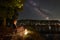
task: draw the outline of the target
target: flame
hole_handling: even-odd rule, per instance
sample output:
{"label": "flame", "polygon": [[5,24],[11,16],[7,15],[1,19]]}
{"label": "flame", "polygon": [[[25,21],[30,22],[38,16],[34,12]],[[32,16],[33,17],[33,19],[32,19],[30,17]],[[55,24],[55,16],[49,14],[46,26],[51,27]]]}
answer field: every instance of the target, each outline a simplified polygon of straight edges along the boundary
{"label": "flame", "polygon": [[27,35],[29,32],[26,28],[24,34],[25,35]]}
{"label": "flame", "polygon": [[17,22],[17,21],[16,19],[14,22],[15,26]]}

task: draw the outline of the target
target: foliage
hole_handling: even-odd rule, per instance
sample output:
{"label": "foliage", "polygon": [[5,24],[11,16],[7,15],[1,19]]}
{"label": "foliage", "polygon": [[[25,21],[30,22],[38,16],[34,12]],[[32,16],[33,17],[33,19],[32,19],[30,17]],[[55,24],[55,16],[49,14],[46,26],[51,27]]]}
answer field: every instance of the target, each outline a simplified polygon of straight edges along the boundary
{"label": "foliage", "polygon": [[20,10],[21,10],[22,5],[23,7],[23,0],[0,0],[0,17],[6,17],[13,18],[11,17],[15,14],[15,10],[19,11]]}
{"label": "foliage", "polygon": [[20,8],[21,5],[22,7],[23,1],[24,0],[0,0],[0,6],[9,7],[15,8],[16,7]]}

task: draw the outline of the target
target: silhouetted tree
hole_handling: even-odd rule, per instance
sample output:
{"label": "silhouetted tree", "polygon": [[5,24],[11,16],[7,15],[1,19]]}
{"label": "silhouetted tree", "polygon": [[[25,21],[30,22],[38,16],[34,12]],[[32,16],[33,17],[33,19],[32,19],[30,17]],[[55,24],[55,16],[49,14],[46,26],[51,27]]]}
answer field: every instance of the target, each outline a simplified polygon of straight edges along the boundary
{"label": "silhouetted tree", "polygon": [[4,25],[6,25],[6,18],[8,18],[12,19],[12,16],[16,16],[16,13],[22,10],[23,8],[22,9],[23,5],[23,0],[0,0],[0,17],[4,18]]}

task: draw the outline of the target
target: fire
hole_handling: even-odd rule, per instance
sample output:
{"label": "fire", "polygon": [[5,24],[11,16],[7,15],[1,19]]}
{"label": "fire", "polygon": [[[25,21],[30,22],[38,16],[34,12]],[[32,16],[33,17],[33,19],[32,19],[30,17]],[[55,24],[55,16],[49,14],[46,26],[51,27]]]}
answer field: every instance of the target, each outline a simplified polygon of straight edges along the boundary
{"label": "fire", "polygon": [[17,22],[17,21],[16,19],[14,22],[15,26]]}
{"label": "fire", "polygon": [[29,32],[26,28],[24,34],[25,35],[27,35]]}
{"label": "fire", "polygon": [[24,36],[26,36],[29,32],[30,34],[30,31],[26,29],[22,26],[18,28],[17,29],[17,34],[23,37]]}

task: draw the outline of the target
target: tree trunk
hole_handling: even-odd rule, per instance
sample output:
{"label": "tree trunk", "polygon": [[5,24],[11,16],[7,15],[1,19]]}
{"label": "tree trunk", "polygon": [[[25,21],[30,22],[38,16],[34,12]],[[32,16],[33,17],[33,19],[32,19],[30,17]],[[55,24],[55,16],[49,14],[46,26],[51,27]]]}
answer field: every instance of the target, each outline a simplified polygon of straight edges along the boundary
{"label": "tree trunk", "polygon": [[3,25],[6,26],[6,18],[4,18],[4,20]]}

